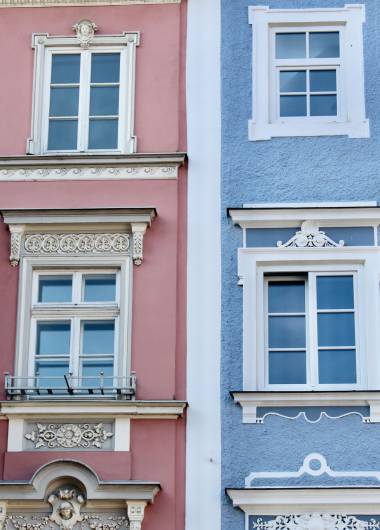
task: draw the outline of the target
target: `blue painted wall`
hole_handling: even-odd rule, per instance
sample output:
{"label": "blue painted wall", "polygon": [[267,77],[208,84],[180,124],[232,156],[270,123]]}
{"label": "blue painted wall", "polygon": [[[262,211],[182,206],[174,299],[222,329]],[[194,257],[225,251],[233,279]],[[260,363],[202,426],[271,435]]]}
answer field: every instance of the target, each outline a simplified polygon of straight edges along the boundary
{"label": "blue painted wall", "polygon": [[[380,200],[380,49],[380,0],[365,0],[367,20],[364,30],[366,100],[366,112],[370,122],[371,137],[367,139],[349,139],[345,137],[307,138],[287,138],[258,142],[248,142],[248,121],[251,117],[252,91],[251,84],[252,38],[251,27],[248,23],[248,5],[268,5],[273,8],[343,7],[346,2],[334,0],[221,0],[222,12],[222,272],[222,371],[221,383],[222,403],[222,487],[243,487],[245,477],[254,470],[297,470],[302,464],[304,457],[311,452],[318,452],[324,455],[333,470],[380,470],[380,425],[365,425],[358,415],[337,419],[322,419],[319,423],[311,424],[302,419],[292,420],[269,416],[263,425],[243,425],[240,407],[232,403],[228,391],[242,389],[242,288],[237,285],[237,248],[242,246],[242,230],[233,226],[226,213],[226,208],[254,202],[292,202]],[[222,494],[222,526],[224,530],[244,529],[244,517],[241,511],[233,508],[228,498]],[[317,484],[328,485],[330,480],[324,475],[317,479]],[[302,483],[308,484],[310,479],[306,477]]]}

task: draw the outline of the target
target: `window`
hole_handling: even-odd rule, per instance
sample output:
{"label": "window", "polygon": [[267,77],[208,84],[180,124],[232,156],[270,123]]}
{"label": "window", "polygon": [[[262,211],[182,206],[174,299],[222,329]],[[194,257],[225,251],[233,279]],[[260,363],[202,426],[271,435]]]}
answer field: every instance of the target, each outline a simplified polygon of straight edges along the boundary
{"label": "window", "polygon": [[287,10],[250,7],[250,19],[253,29],[253,118],[250,124],[250,140],[268,139],[274,136],[345,135],[352,137],[365,137],[369,135],[368,123],[365,117],[362,38],[362,24],[364,20],[364,6],[356,5],[338,9]]}
{"label": "window", "polygon": [[38,35],[34,37],[34,46],[36,50],[35,81],[32,137],[28,142],[28,152],[34,154],[98,152],[131,153],[135,148],[135,139],[133,135],[134,113],[134,76],[135,50],[138,43],[138,33],[130,33],[119,36],[94,36],[88,46],[82,47],[77,37],[54,37]]}
{"label": "window", "polygon": [[356,315],[355,274],[313,272],[299,275],[265,276],[265,321],[266,332],[265,343],[268,385],[296,385],[312,387],[357,385]]}
{"label": "window", "polygon": [[119,353],[118,336],[120,308],[120,283],[118,270],[90,270],[67,271],[33,270],[33,280],[31,314],[30,347],[31,352],[29,374],[38,380],[37,387],[55,389],[66,388],[65,375],[69,380],[72,387],[87,388],[117,388],[113,378],[117,375],[117,365]]}

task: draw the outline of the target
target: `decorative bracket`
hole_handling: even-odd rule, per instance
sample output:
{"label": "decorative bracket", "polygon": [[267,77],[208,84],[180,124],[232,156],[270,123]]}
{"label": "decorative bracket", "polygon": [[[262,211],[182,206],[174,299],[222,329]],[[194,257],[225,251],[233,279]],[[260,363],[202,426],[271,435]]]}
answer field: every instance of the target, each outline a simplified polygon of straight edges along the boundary
{"label": "decorative bracket", "polygon": [[129,526],[129,530],[141,530],[142,526],[142,522],[144,518],[144,514],[145,508],[147,503],[143,501],[126,501],[128,509],[128,516],[130,524]]}
{"label": "decorative bracket", "polygon": [[10,244],[10,254],[9,259],[12,266],[14,267],[18,265],[20,260],[21,246],[22,238],[24,230],[24,225],[9,225],[10,235],[11,233]]}
{"label": "decorative bracket", "polygon": [[7,502],[3,501],[1,502],[0,503],[0,530],[2,530],[4,527],[6,519],[7,511]]}
{"label": "decorative bracket", "polygon": [[293,247],[303,248],[310,247],[318,248],[327,247],[340,247],[344,246],[344,242],[342,239],[337,243],[328,237],[324,232],[319,230],[319,226],[317,222],[313,221],[304,221],[301,226],[301,230],[297,232],[292,238],[285,243],[278,241],[277,246],[282,248]]}
{"label": "decorative bracket", "polygon": [[89,48],[90,44],[94,37],[95,33],[98,29],[97,25],[89,19],[83,19],[75,24],[72,29],[76,32],[77,37],[80,42],[81,47],[85,49]]}
{"label": "decorative bracket", "polygon": [[147,229],[148,225],[147,223],[131,223],[133,238],[133,246],[132,253],[133,261],[136,266],[141,266],[143,259],[143,239]]}

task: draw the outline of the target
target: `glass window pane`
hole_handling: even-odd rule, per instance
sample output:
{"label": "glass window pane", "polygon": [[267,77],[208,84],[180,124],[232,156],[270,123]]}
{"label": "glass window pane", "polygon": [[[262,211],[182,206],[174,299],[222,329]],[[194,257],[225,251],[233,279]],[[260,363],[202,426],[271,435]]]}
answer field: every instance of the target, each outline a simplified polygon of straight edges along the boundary
{"label": "glass window pane", "polygon": [[356,384],[356,350],[321,350],[319,353],[319,384]]}
{"label": "glass window pane", "polygon": [[116,295],[116,275],[91,275],[85,277],[84,282],[84,302],[100,302],[115,301]]}
{"label": "glass window pane", "polygon": [[323,313],[318,315],[318,345],[322,347],[345,346],[355,346],[355,334],[354,313]]}
{"label": "glass window pane", "polygon": [[69,375],[69,364],[62,362],[42,362],[38,361],[35,366],[36,376],[38,372],[39,382],[39,387],[50,388],[55,388],[60,387],[66,389],[66,384],[64,379],[64,375]]}
{"label": "glass window pane", "polygon": [[281,59],[304,58],[306,57],[306,33],[276,33],[276,58]]}
{"label": "glass window pane", "polygon": [[305,322],[305,316],[270,316],[268,325],[269,341],[269,348],[302,348],[306,345]]}
{"label": "glass window pane", "polygon": [[311,32],[309,38],[309,50],[310,58],[331,58],[340,57],[339,32]]}
{"label": "glass window pane", "polygon": [[52,87],[50,97],[50,107],[49,116],[54,116],[58,117],[65,116],[77,116],[78,114],[79,92],[79,88],[75,87]]}
{"label": "glass window pane", "polygon": [[322,95],[318,96],[312,95],[310,98],[310,116],[337,116],[337,97],[334,95]]}
{"label": "glass window pane", "polygon": [[72,300],[72,276],[52,276],[39,276],[38,302],[45,303],[60,302],[58,303],[71,302]]}
{"label": "glass window pane", "polygon": [[103,371],[103,387],[113,387],[113,361],[102,361],[98,362],[94,361],[92,362],[87,362],[83,363],[82,368],[82,380],[81,382],[83,387],[91,388],[95,388],[101,386],[101,379],[100,375]]}
{"label": "glass window pane", "polygon": [[77,136],[78,120],[55,120],[53,119],[49,121],[48,150],[73,150],[77,149]]}
{"label": "glass window pane", "polygon": [[83,323],[83,336],[82,353],[86,355],[113,354],[114,352],[114,327],[115,329],[114,321],[88,321]]}
{"label": "glass window pane", "polygon": [[119,109],[119,87],[92,87],[90,97],[90,116],[99,116],[118,115]]}
{"label": "glass window pane", "polygon": [[37,325],[37,332],[36,355],[70,355],[70,322],[39,322]]}
{"label": "glass window pane", "polygon": [[354,309],[353,277],[352,276],[317,276],[317,309]]}
{"label": "glass window pane", "polygon": [[280,117],[299,117],[307,115],[307,109],[306,96],[280,96]]}
{"label": "glass window pane", "polygon": [[52,61],[51,84],[79,84],[80,80],[80,54],[54,54],[52,57]]}
{"label": "glass window pane", "polygon": [[91,60],[91,83],[115,83],[119,82],[120,74],[120,53],[110,53],[106,54],[100,53],[93,53]]}
{"label": "glass window pane", "polygon": [[337,90],[336,77],[336,70],[310,70],[310,92],[329,92]]}
{"label": "glass window pane", "polygon": [[90,119],[89,132],[89,149],[116,149],[118,146],[118,119]]}
{"label": "glass window pane", "polygon": [[268,289],[268,309],[269,313],[301,313],[305,311],[305,283],[301,281],[295,281],[293,282],[269,282]]}
{"label": "glass window pane", "polygon": [[306,92],[306,71],[280,71],[280,92]]}
{"label": "glass window pane", "polygon": [[306,352],[270,352],[269,357],[269,384],[306,384]]}

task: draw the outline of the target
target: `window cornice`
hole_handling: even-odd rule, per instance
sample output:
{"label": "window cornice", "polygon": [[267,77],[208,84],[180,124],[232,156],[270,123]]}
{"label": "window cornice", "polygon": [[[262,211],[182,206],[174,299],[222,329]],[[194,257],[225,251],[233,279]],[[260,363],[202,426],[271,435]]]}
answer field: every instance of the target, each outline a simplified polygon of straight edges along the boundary
{"label": "window cornice", "polygon": [[48,7],[71,6],[77,6],[116,5],[141,5],[180,4],[182,0],[1,0],[0,8],[21,7]]}

